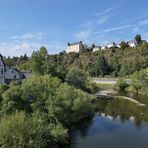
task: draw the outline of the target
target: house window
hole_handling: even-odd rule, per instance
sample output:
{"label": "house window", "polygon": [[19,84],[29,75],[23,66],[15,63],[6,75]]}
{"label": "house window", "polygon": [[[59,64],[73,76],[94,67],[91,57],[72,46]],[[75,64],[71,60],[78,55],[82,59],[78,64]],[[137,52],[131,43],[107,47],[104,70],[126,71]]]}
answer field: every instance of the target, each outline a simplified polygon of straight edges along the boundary
{"label": "house window", "polygon": [[16,75],[14,75],[14,79],[16,79]]}
{"label": "house window", "polygon": [[4,73],[3,69],[1,69],[1,75],[5,74]]}
{"label": "house window", "polygon": [[12,73],[13,75],[13,71],[12,69]]}

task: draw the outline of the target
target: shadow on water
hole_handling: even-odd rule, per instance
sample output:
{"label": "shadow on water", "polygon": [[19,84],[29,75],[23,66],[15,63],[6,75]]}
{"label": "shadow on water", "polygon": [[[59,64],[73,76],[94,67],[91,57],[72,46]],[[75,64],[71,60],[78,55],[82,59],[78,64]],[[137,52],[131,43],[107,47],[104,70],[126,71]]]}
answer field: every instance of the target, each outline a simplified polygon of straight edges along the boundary
{"label": "shadow on water", "polygon": [[93,120],[94,116],[91,117],[87,118],[86,118],[82,120],[81,119],[78,123],[74,123],[70,129],[69,130],[69,136],[70,134],[69,140],[69,144],[61,146],[61,148],[71,148],[71,144],[73,146],[75,145],[75,141],[76,141],[78,137],[80,137],[84,139],[85,139],[88,134],[89,129],[93,123]]}

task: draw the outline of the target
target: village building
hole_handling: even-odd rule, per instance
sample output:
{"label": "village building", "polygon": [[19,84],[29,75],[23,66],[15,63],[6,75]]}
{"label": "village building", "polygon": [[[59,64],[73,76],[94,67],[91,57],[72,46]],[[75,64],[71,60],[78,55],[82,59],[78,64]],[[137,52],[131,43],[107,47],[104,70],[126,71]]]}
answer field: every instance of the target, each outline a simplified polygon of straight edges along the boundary
{"label": "village building", "polygon": [[117,48],[117,44],[114,42],[110,43],[107,45],[107,48]]}
{"label": "village building", "polygon": [[100,50],[101,50],[101,46],[96,46],[93,48],[93,52]]}
{"label": "village building", "polygon": [[132,40],[127,42],[129,46],[133,48],[137,46],[138,44],[136,40]]}
{"label": "village building", "polygon": [[103,50],[107,49],[107,46],[103,46],[102,45],[101,50]]}
{"label": "village building", "polygon": [[83,51],[84,47],[83,42],[81,41],[73,43],[68,43],[67,52],[67,53],[74,52],[78,53]]}
{"label": "village building", "polygon": [[15,68],[10,68],[5,65],[2,55],[0,53],[0,84],[6,83],[10,83],[10,82],[14,81],[18,83],[22,81],[22,79],[26,78],[25,77],[25,76],[22,72]]}

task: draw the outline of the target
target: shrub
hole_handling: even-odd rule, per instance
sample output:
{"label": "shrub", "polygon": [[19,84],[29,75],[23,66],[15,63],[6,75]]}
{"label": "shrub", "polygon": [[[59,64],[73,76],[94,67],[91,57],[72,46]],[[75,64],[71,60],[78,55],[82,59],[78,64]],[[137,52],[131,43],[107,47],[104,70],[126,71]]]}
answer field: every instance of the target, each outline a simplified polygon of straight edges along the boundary
{"label": "shrub", "polygon": [[123,79],[119,79],[117,82],[117,86],[119,91],[125,91],[128,86],[129,85],[125,82],[127,81]]}

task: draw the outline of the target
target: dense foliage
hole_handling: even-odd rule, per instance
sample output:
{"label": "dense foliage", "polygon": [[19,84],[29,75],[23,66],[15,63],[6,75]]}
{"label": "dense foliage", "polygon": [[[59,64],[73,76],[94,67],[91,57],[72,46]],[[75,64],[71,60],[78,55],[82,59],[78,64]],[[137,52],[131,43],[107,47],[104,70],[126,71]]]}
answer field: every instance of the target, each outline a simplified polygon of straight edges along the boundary
{"label": "dense foliage", "polygon": [[101,50],[94,52],[90,50],[84,50],[84,52],[80,53],[70,53],[66,54],[65,52],[55,55],[48,55],[46,50],[45,47],[41,47],[40,51],[34,52],[32,55],[31,59],[25,58],[26,59],[22,58],[5,59],[6,63],[10,63],[9,61],[11,60],[11,64],[14,65],[18,65],[21,70],[29,70],[35,73],[44,74],[49,74],[49,72],[52,76],[56,76],[59,78],[63,81],[64,81],[69,68],[75,68],[83,70],[89,74],[91,76],[96,76],[105,77],[103,76],[119,77],[117,76],[124,77],[130,75],[137,71],[139,71],[148,67],[148,43],[144,42],[134,48],[129,48],[123,41],[121,45],[122,48],[111,49],[105,50]]}
{"label": "dense foliage", "polygon": [[139,71],[137,71],[131,75],[130,76],[131,80],[130,78],[130,82],[128,82],[129,84],[128,83],[127,85],[127,81],[123,79],[124,78],[118,80],[116,85],[119,91],[126,91],[128,88],[131,89],[136,92],[136,95],[138,95],[139,91],[143,94],[147,96],[148,96],[148,68],[143,70],[142,70],[138,72]]}
{"label": "dense foliage", "polygon": [[[89,76],[112,77],[123,77],[127,76],[131,78],[130,86],[138,93],[140,89],[148,93],[148,72],[146,68],[148,67],[148,43],[142,41],[141,36],[137,35],[135,38],[139,45],[135,48],[129,48],[125,42],[122,41],[121,48],[92,52],[93,44],[92,48],[86,47],[82,53],[68,53],[62,52],[57,55],[49,55],[45,47],[41,47],[39,51],[33,52],[31,58],[28,58],[26,54],[20,57],[5,58],[6,65],[11,66],[17,65],[21,70],[30,71],[32,72],[32,76],[23,81],[22,84],[11,83],[10,85],[0,85],[0,147],[5,148],[14,147],[37,148],[48,147],[55,148],[60,144],[67,143],[68,134],[68,130],[72,123],[76,122],[85,117],[93,115],[93,110],[90,103],[93,97],[91,94],[95,93],[99,90],[96,84],[91,82]],[[117,82],[119,90],[126,90],[128,86],[125,81],[122,79]]]}
{"label": "dense foliage", "polygon": [[1,90],[0,99],[1,97],[0,104],[0,146],[4,148],[13,147],[28,147],[28,148],[32,147],[36,148],[37,147],[55,147],[59,144],[67,142],[68,132],[67,134],[68,128],[74,121],[75,123],[86,116],[92,115],[93,111],[91,107],[90,103],[92,96],[91,96],[79,89],[74,88],[66,83],[62,83],[60,79],[52,77],[48,75],[40,76],[42,75],[34,75],[29,78],[23,81],[22,85],[16,85],[14,84],[10,86],[4,85],[0,85]]}

